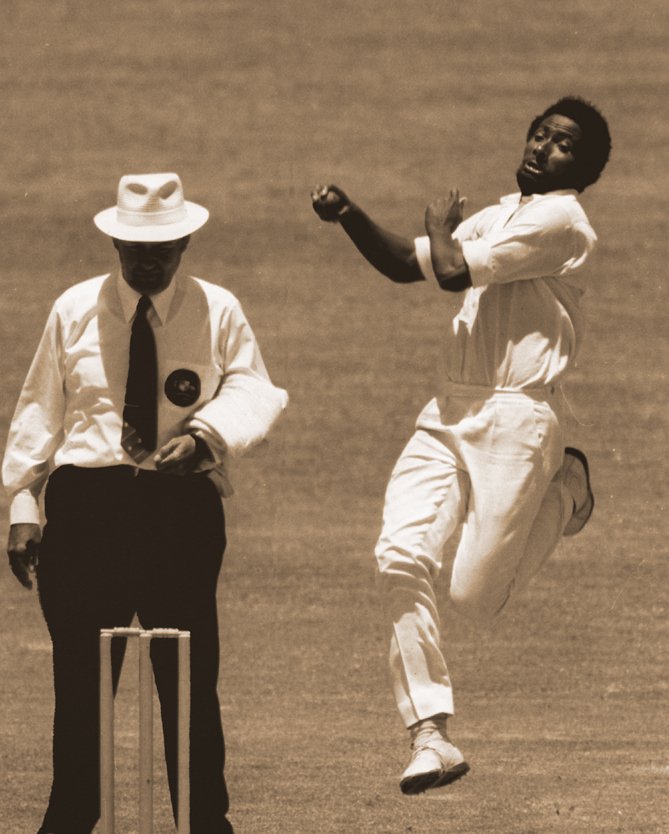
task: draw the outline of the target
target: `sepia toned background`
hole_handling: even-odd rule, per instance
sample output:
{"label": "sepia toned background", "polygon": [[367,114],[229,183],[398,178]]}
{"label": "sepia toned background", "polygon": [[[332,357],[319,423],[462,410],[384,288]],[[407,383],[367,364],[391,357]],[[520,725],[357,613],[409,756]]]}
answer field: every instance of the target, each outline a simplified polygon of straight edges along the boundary
{"label": "sepia toned background", "polygon": [[[210,208],[211,220],[191,241],[184,268],[237,294],[256,332],[271,376],[292,395],[289,411],[268,449],[238,466],[235,497],[226,502],[229,542],[220,585],[222,655],[221,698],[228,749],[232,820],[239,834],[553,834],[559,832],[658,834],[668,831],[669,752],[667,742],[668,588],[666,518],[667,367],[666,195],[669,188],[669,133],[666,116],[668,11],[663,1],[523,0],[310,2],[306,0],[88,0],[5,0],[0,37],[2,124],[0,285],[2,382],[0,433],[2,439],[53,298],[72,283],[114,268],[114,249],[92,224],[93,214],[114,203],[117,180],[124,172],[179,171],[189,198]],[[388,687],[372,561],[386,478],[433,386],[439,333],[446,319],[446,298],[434,285],[392,286],[366,266],[338,228],[318,223],[308,195],[314,182],[336,181],[382,224],[407,235],[420,234],[425,203],[458,185],[471,213],[515,189],[514,175],[530,118],[569,92],[591,98],[609,118],[614,144],[611,164],[582,201],[600,238],[586,305],[589,329],[577,367],[564,388],[573,412],[566,441],[588,451],[597,497],[595,515],[583,534],[564,543],[534,583],[490,632],[480,632],[450,610],[442,581],[444,636],[457,699],[452,733],[473,766],[470,776],[445,791],[421,798],[404,798],[396,785],[409,751]],[[4,566],[0,571],[0,808],[4,832],[35,834],[50,785],[51,680],[49,640],[34,593],[26,593]],[[130,653],[118,701],[121,831],[134,831],[135,671]],[[163,784],[158,789],[160,822],[171,830]],[[1,499],[0,539],[6,536],[6,502]]]}

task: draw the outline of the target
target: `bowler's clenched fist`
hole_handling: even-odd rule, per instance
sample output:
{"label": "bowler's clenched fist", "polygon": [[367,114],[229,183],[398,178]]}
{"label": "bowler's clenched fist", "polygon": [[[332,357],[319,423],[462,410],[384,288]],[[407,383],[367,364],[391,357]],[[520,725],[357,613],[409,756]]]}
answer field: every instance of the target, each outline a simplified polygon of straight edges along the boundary
{"label": "bowler's clenched fist", "polygon": [[311,192],[312,203],[314,210],[323,221],[330,222],[338,222],[350,209],[351,203],[348,197],[340,188],[335,185],[317,185]]}

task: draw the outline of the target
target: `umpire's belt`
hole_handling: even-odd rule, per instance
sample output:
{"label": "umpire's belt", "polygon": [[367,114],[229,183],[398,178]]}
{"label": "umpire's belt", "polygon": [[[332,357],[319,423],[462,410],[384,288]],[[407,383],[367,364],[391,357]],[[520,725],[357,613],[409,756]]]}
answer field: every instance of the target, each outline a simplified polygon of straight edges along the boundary
{"label": "umpire's belt", "polygon": [[59,473],[59,475],[75,477],[79,474],[92,477],[99,475],[101,479],[114,482],[133,481],[162,481],[176,479],[202,478],[207,476],[207,472],[193,473],[186,475],[179,475],[153,470],[145,469],[125,464],[95,467],[83,467],[72,464],[66,464],[57,468],[52,474]]}

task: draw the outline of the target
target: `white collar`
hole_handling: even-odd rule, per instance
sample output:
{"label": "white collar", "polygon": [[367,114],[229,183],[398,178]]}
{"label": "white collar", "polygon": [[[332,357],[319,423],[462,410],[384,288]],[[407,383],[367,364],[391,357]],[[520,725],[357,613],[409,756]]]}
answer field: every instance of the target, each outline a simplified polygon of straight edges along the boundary
{"label": "white collar", "polygon": [[[126,323],[130,322],[135,313],[138,301],[141,295],[128,285],[119,269],[116,276],[116,285],[123,312],[123,316]],[[177,276],[175,276],[165,290],[160,293],[150,296],[152,305],[160,323],[162,325],[166,322],[171,304],[176,290],[176,286]]]}
{"label": "white collar", "polygon": [[578,192],[576,189],[561,189],[541,194],[522,195],[520,191],[500,197],[500,203],[505,204],[511,203],[518,204],[524,204],[548,198],[557,197],[570,197],[577,198]]}

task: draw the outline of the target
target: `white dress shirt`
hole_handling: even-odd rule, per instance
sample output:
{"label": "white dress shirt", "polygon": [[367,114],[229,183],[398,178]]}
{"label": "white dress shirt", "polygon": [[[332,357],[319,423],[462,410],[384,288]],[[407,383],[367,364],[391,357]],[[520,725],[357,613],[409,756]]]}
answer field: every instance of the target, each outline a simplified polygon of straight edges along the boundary
{"label": "white dress shirt", "polygon": [[[10,497],[10,523],[39,522],[38,497],[50,471],[67,463],[87,468],[126,464],[154,470],[153,455],[138,465],[120,445],[128,367],[131,324],[139,296],[123,279],[120,272],[96,277],[71,287],[55,301],[24,386],[11,424],[3,465],[3,480]],[[210,474],[224,496],[232,492],[225,469],[226,456],[236,457],[262,441],[287,404],[287,393],[271,383],[253,333],[237,299],[228,291],[201,279],[177,275],[166,290],[154,296],[149,317],[154,332],[158,364],[158,449],[172,437],[193,430],[207,442],[216,460]]]}
{"label": "white dress shirt", "polygon": [[[441,371],[444,382],[515,390],[547,387],[559,382],[578,349],[583,326],[579,303],[585,287],[581,270],[596,241],[596,236],[573,190],[564,190],[526,197],[516,194],[503,197],[498,205],[489,207],[464,220],[455,231],[453,237],[460,241],[473,286],[464,292],[451,294],[449,301],[453,306],[453,319],[444,327]],[[431,261],[429,237],[419,237],[414,243],[422,274],[428,279],[435,279]]]}

